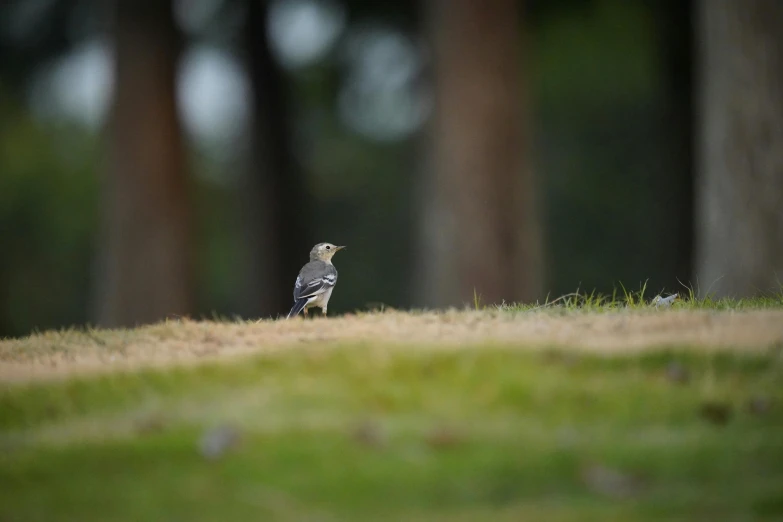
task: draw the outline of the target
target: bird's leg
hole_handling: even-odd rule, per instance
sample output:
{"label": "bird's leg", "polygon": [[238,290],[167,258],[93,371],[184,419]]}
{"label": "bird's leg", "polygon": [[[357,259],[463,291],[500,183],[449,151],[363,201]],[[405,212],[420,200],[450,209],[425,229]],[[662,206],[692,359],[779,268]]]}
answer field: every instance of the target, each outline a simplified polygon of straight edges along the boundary
{"label": "bird's leg", "polygon": [[306,307],[304,308],[303,309],[303,313],[305,317],[305,319],[308,315],[308,311]]}

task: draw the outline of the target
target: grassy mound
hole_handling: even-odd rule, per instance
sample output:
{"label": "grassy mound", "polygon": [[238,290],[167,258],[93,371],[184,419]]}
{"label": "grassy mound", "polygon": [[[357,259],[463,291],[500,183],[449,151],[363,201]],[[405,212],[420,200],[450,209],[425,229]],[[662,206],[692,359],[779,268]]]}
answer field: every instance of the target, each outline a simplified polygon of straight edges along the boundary
{"label": "grassy mound", "polygon": [[0,365],[10,369],[34,368],[23,378],[5,380],[0,392],[0,520],[427,520],[780,520],[783,514],[783,312],[773,311],[643,311],[512,313],[502,311],[440,314],[382,314],[325,320],[248,323],[173,322],[138,330],[51,332],[0,344]]}

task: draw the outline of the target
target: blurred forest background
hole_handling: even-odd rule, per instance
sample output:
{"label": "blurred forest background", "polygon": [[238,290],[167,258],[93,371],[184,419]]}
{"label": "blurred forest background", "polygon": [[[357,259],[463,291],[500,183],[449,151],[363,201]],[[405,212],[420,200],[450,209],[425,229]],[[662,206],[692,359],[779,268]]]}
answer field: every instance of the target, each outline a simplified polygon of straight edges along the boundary
{"label": "blurred forest background", "polygon": [[647,279],[650,291],[683,291],[678,281],[721,295],[748,296],[779,288],[783,272],[783,3],[776,0],[267,0],[113,0],[5,0],[0,3],[0,337],[77,324],[120,326],[154,321],[170,315],[263,317],[287,313],[294,279],[314,242],[326,241],[349,246],[334,259],[341,276],[329,313],[376,307],[436,307],[472,303],[475,290],[484,303],[530,301],[582,289],[611,293],[621,283],[636,290]]}

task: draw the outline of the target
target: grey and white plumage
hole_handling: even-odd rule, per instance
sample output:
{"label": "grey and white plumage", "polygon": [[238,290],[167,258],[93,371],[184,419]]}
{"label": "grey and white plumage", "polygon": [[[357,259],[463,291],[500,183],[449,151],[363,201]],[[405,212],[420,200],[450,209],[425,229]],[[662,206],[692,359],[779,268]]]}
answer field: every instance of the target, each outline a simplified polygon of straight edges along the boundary
{"label": "grey and white plumage", "polygon": [[313,247],[310,253],[310,261],[302,267],[295,282],[293,294],[294,304],[286,318],[291,318],[303,311],[307,316],[307,309],[318,306],[326,316],[329,301],[338,278],[338,272],[331,260],[334,254],[345,247],[334,245],[330,243],[319,243]]}

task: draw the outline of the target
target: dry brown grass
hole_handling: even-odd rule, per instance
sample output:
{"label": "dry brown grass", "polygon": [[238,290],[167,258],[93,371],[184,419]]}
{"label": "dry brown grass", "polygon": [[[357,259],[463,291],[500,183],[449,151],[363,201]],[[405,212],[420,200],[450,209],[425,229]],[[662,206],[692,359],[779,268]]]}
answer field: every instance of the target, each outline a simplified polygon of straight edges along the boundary
{"label": "dry brown grass", "polygon": [[760,350],[783,343],[783,310],[731,312],[673,310],[667,311],[641,310],[600,314],[511,313],[495,311],[456,311],[418,314],[391,312],[355,315],[326,319],[248,322],[171,321],[133,330],[106,330],[47,332],[21,339],[0,341],[0,382],[7,383],[164,366],[193,364],[209,360],[229,360],[237,357],[299,347],[368,342],[422,347],[431,349],[488,343],[517,345],[521,348],[558,347],[602,353],[629,353],[663,346],[684,345],[698,349],[725,350],[729,349]]}

